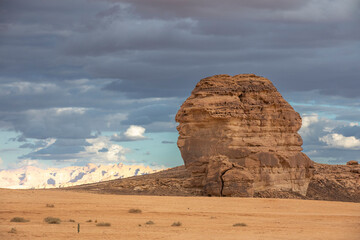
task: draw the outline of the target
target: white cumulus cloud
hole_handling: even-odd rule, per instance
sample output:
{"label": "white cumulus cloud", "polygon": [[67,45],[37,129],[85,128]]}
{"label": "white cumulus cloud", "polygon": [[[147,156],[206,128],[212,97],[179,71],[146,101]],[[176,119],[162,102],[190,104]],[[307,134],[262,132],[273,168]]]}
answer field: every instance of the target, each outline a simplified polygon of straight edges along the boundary
{"label": "white cumulus cloud", "polygon": [[87,139],[87,140],[90,144],[89,146],[85,146],[85,151],[84,151],[79,154],[84,158],[86,158],[89,162],[96,163],[113,163],[126,162],[127,160],[125,156],[125,154],[130,150],[128,149],[116,144],[112,144],[107,137],[99,137],[97,138],[91,139]]}
{"label": "white cumulus cloud", "polygon": [[312,133],[311,129],[312,125],[313,125],[319,122],[319,116],[316,114],[311,114],[313,115],[308,115],[302,116],[302,126],[299,132],[303,138],[304,137],[311,135]]}
{"label": "white cumulus cloud", "polygon": [[358,150],[360,150],[360,139],[358,139],[353,136],[347,137],[341,134],[336,133],[332,133],[319,138],[320,141],[326,143],[329,147],[345,149]]}
{"label": "white cumulus cloud", "polygon": [[307,115],[303,116],[302,121],[302,128],[306,128],[310,126],[311,124],[316,123],[319,121],[319,118],[317,114],[313,114],[315,115]]}
{"label": "white cumulus cloud", "polygon": [[144,127],[135,125],[131,125],[123,134],[114,134],[111,138],[112,141],[130,141],[145,140],[146,138],[144,135],[146,130]]}
{"label": "white cumulus cloud", "polygon": [[140,126],[132,125],[131,125],[124,134],[126,137],[136,139],[143,139],[146,137],[143,135],[145,132],[145,128]]}

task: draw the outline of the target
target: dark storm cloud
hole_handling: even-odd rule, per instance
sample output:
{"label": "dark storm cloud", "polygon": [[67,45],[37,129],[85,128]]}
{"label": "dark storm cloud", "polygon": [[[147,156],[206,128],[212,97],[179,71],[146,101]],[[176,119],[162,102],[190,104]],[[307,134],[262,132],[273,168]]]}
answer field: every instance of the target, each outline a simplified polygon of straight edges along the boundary
{"label": "dark storm cloud", "polygon": [[[207,0],[179,1],[155,0],[80,0],[76,1],[34,0],[2,0],[0,7],[0,128],[18,132],[23,138],[44,139],[48,138],[81,140],[96,137],[103,131],[124,131],[132,124],[144,126],[147,132],[164,131],[175,131],[174,115],[179,107],[200,79],[215,74],[255,73],[269,78],[289,102],[298,103],[294,108],[303,114],[318,113],[321,117],[356,122],[360,119],[359,71],[360,33],[359,0],[334,1],[328,0],[248,0],[244,1],[228,0],[223,1]],[[320,125],[310,136],[303,137],[310,150],[327,146],[317,138],[326,135]],[[83,148],[60,147],[58,142],[42,155],[38,152],[39,157],[58,152],[73,153]],[[357,136],[357,128],[335,126],[337,133],[347,136]],[[36,144],[27,142],[21,147],[36,148]],[[322,157],[331,152],[324,147]],[[35,155],[27,157],[35,159]]]}
{"label": "dark storm cloud", "polygon": [[32,143],[28,142],[23,144],[18,147],[21,148],[27,148],[34,149],[43,148],[47,146],[47,142],[43,140],[39,140]]}
{"label": "dark storm cloud", "polygon": [[[118,79],[107,87],[126,93],[128,97],[144,97],[183,96],[202,77],[218,73],[236,74],[242,72],[253,72],[268,76],[284,90],[293,90],[307,91],[311,89],[319,89],[322,94],[355,97],[357,93],[353,90],[357,83],[356,61],[358,54],[352,49],[358,49],[359,32],[355,30],[360,20],[356,13],[359,8],[359,2],[348,0],[340,4],[330,1],[230,1],[221,2],[215,1],[143,1],[77,1],[71,4],[67,1],[35,1],[31,3],[20,1],[4,1],[3,19],[4,23],[2,55],[6,56],[0,65],[9,76],[21,77],[19,73],[29,76],[40,76],[33,81],[39,81],[44,77],[55,79],[83,77],[110,78]],[[343,85],[338,86],[340,77]]]}
{"label": "dark storm cloud", "polygon": [[318,91],[309,91],[307,92],[282,92],[283,97],[288,100],[295,110],[305,116],[310,115],[316,114],[326,118],[330,118],[339,122],[347,121],[350,122],[359,122],[360,118],[360,101],[357,101],[357,98],[350,98],[333,95],[331,96],[325,97]]}
{"label": "dark storm cloud", "polygon": [[43,146],[44,147],[39,150],[35,151],[20,157],[20,159],[30,159],[49,160],[63,160],[74,159],[79,152],[81,152],[85,151],[85,146],[90,146],[90,145],[87,141],[80,139],[82,140],[74,139],[59,139],[54,142],[54,143]]}
{"label": "dark storm cloud", "polygon": [[175,104],[169,104],[161,103],[159,104],[149,105],[132,111],[129,115],[127,120],[123,121],[124,125],[125,124],[146,125],[157,121],[164,121],[169,122],[173,121],[174,116],[173,115],[177,110],[177,108],[173,108]]}
{"label": "dark storm cloud", "polygon": [[101,148],[103,149],[98,150],[98,152],[106,152],[110,151],[106,148]]}
{"label": "dark storm cloud", "polygon": [[[184,96],[184,92],[200,78],[211,74],[224,73],[255,72],[269,77],[286,91],[305,91],[317,89],[324,95],[340,95],[348,97],[357,97],[356,88],[358,84],[357,75],[357,64],[358,54],[354,49],[359,49],[359,32],[354,30],[359,23],[356,13],[357,6],[355,1],[349,1],[344,5],[337,5],[329,1],[328,14],[323,13],[321,5],[317,5],[312,1],[299,1],[295,4],[287,5],[281,1],[270,4],[260,1],[255,4],[232,2],[228,4],[220,4],[220,9],[211,7],[217,3],[212,1],[205,6],[197,8],[203,1],[169,3],[157,2],[161,7],[145,1],[129,3],[130,7],[118,11],[116,16],[109,21],[104,18],[98,21],[106,21],[109,25],[97,24],[92,31],[76,34],[66,44],[65,49],[70,53],[83,56],[91,56],[102,61],[92,61],[87,67],[94,76],[118,78],[122,81],[115,81],[105,89],[110,89],[127,92],[129,97],[152,96]],[[125,20],[117,17],[127,11],[131,11]],[[234,10],[234,12],[222,11],[221,6]],[[167,15],[163,16],[162,12],[172,13],[173,18]],[[266,14],[261,14],[255,11],[265,11]],[[228,18],[217,18],[218,14]],[[339,79],[343,82],[339,88]],[[249,8],[254,12],[249,14]],[[279,9],[279,5],[286,7]],[[188,7],[194,10],[188,11]],[[179,87],[179,91],[173,91]]]}
{"label": "dark storm cloud", "polygon": [[9,141],[25,142],[27,142],[26,137],[24,135],[20,135],[14,138],[10,138]]}
{"label": "dark storm cloud", "polygon": [[340,133],[345,136],[348,137],[354,136],[355,137],[358,139],[360,139],[360,126],[356,125],[354,126],[349,126],[341,127],[334,129],[334,131]]}
{"label": "dark storm cloud", "polygon": [[303,1],[297,0],[293,1],[279,0],[266,1],[268,0],[248,0],[240,2],[236,0],[227,0],[220,3],[215,0],[195,0],[190,2],[185,0],[181,1],[151,0],[153,1],[139,0],[110,0],[113,2],[127,2],[142,16],[150,18],[156,16],[164,18],[177,18],[181,17],[186,18],[191,18],[195,17],[202,18],[232,17],[241,17],[242,13],[247,13],[248,9],[261,10],[289,10],[298,8],[308,3],[308,0]]}
{"label": "dark storm cloud", "polygon": [[90,125],[89,116],[84,115],[83,109],[64,109],[30,110],[22,114],[20,114],[19,118],[14,120],[13,123],[15,129],[22,132],[22,133],[26,138],[45,139],[50,137],[55,138],[77,138],[81,137],[85,138],[89,138],[93,137],[92,132]]}
{"label": "dark storm cloud", "polygon": [[[103,84],[85,79],[66,81],[45,84],[45,83],[16,82],[0,84],[0,101],[7,104],[0,104],[0,127],[11,130],[14,130],[21,133],[18,140],[29,138],[41,139],[52,138],[58,138],[79,139],[90,138],[96,136],[96,132],[107,131],[117,131],[134,123],[129,119],[128,115],[134,115],[134,121],[139,122],[141,115],[138,110],[142,108],[147,109],[146,105],[154,106],[158,106],[156,113],[160,116],[164,116],[164,121],[173,121],[167,116],[177,109],[170,111],[168,106],[163,103],[180,104],[179,101],[164,99],[139,99],[130,100],[123,97],[121,93],[101,90],[109,80],[102,80]],[[144,125],[151,123],[153,121],[147,121]],[[147,130],[152,131],[151,127]]]}

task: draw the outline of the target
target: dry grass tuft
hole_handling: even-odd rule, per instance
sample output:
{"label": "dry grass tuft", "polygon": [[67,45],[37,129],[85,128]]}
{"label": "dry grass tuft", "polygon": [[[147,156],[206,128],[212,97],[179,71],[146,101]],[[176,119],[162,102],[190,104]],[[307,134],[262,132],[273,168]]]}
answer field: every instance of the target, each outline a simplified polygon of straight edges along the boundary
{"label": "dry grass tuft", "polygon": [[54,204],[46,204],[46,207],[53,208],[55,207]]}
{"label": "dry grass tuft", "polygon": [[103,222],[99,222],[101,223],[97,223],[96,226],[103,227],[110,227],[111,225],[111,223]]}
{"label": "dry grass tuft", "polygon": [[147,221],[146,223],[147,225],[151,225],[156,224],[154,222],[150,220],[151,221]]}
{"label": "dry grass tuft", "polygon": [[236,223],[232,225],[234,226],[232,227],[244,227],[248,225],[244,223]]}
{"label": "dry grass tuft", "polygon": [[175,222],[170,226],[177,227],[178,227],[182,225],[182,223],[180,222]]}
{"label": "dry grass tuft", "polygon": [[58,218],[50,217],[46,217],[48,218],[44,218],[44,222],[48,223],[49,224],[60,224],[61,220]]}
{"label": "dry grass tuft", "polygon": [[16,234],[17,232],[16,228],[12,228],[8,233],[11,233]]}
{"label": "dry grass tuft", "polygon": [[31,220],[28,220],[22,217],[15,217],[11,219],[10,222],[28,222]]}
{"label": "dry grass tuft", "polygon": [[127,212],[132,213],[142,213],[142,210],[140,209],[131,209]]}

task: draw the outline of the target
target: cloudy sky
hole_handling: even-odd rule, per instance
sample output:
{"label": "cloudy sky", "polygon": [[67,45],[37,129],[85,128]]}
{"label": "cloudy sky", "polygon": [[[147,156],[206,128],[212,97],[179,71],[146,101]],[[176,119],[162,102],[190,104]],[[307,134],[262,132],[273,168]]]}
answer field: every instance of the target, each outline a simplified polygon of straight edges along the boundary
{"label": "cloudy sky", "polygon": [[172,167],[183,163],[175,143],[177,139],[174,117],[180,106],[200,79],[215,74],[225,74],[254,73],[269,78],[283,95],[303,117],[303,127],[301,133],[304,140],[304,151],[316,162],[343,163],[349,160],[360,160],[360,30],[360,0],[222,0],[172,0],[0,0],[0,169],[14,168],[26,165],[32,165],[44,167],[55,166],[83,165],[90,162],[102,164],[119,163],[142,163],[146,165]]}

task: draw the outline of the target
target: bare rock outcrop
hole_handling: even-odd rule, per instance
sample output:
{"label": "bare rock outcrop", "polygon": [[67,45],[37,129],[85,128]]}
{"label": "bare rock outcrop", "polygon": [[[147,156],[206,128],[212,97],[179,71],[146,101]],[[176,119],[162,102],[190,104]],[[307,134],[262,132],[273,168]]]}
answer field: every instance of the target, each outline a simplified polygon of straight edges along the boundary
{"label": "bare rock outcrop", "polygon": [[310,199],[320,200],[341,201],[360,202],[360,165],[331,165],[315,163],[314,165],[315,169],[314,175],[312,178],[307,191],[307,198]]}
{"label": "bare rock outcrop", "polygon": [[[205,195],[203,188],[192,187],[187,183],[192,179],[190,172],[186,170],[185,166],[181,166],[154,173],[126,178],[64,188],[59,188],[59,190],[65,190],[82,191],[95,193],[112,194],[139,195],[178,196],[201,196]],[[261,191],[256,191],[253,197],[262,198],[279,198],[302,199],[322,200],[354,202],[360,202],[360,165],[331,165],[314,163],[314,174],[310,181],[307,193],[305,196],[290,190],[288,191],[272,189]]]}
{"label": "bare rock outcrop", "polygon": [[347,162],[346,165],[359,165],[358,161],[352,160],[351,160]]}
{"label": "bare rock outcrop", "polygon": [[205,195],[224,196],[253,196],[258,192],[270,190],[291,191],[305,196],[312,175],[313,163],[302,151],[302,140],[298,132],[301,126],[301,117],[281,95],[268,79],[251,74],[243,74],[234,76],[224,75],[218,75],[202,79],[196,86],[191,95],[182,105],[176,116],[176,121],[180,123],[177,128],[179,132],[178,146],[180,150],[187,169],[192,175],[188,186],[201,188]]}

